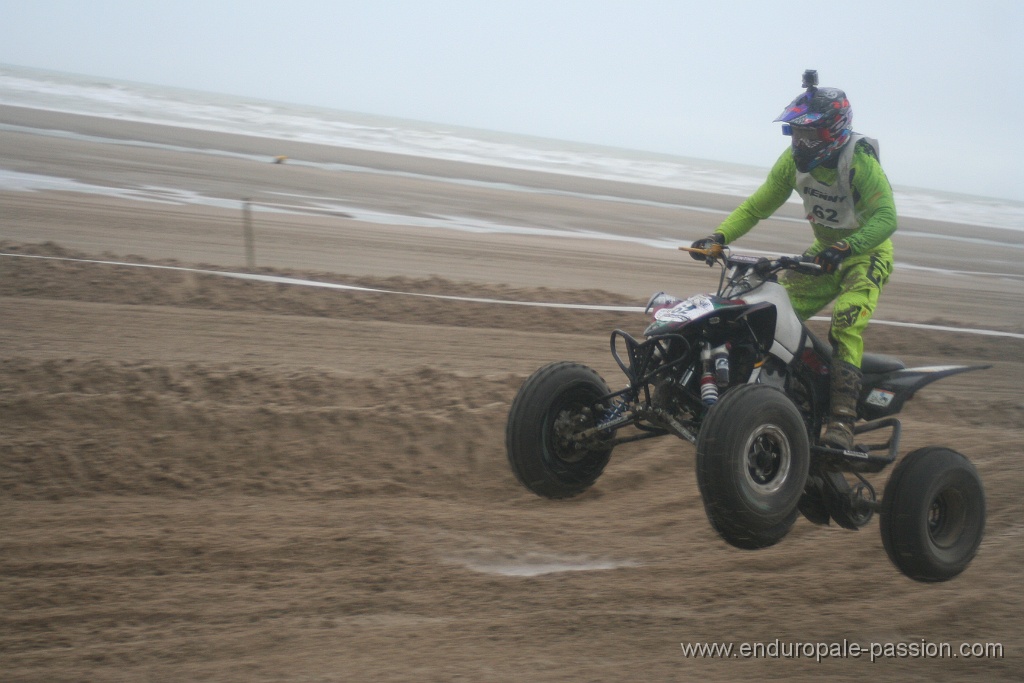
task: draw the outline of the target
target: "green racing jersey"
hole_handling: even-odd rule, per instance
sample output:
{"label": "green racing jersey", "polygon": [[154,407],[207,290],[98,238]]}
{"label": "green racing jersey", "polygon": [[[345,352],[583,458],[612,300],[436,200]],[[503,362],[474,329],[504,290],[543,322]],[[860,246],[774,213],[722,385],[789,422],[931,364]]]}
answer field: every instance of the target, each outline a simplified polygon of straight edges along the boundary
{"label": "green racing jersey", "polygon": [[[853,208],[854,224],[848,229],[827,226],[829,213],[823,213],[820,206],[813,206],[813,196],[825,197],[827,192],[801,187],[791,148],[787,147],[777,160],[763,185],[736,208],[716,229],[730,243],[747,233],[760,221],[768,218],[785,203],[795,190],[801,193],[816,241],[806,252],[812,255],[843,239],[849,244],[853,255],[868,253],[881,247],[891,250],[889,239],[898,226],[892,190],[873,148],[865,139],[850,142],[855,146],[849,162],[849,187],[854,201]],[[839,188],[847,184],[838,182],[840,170],[844,166],[841,162],[836,170],[818,166],[808,174],[823,188]]]}

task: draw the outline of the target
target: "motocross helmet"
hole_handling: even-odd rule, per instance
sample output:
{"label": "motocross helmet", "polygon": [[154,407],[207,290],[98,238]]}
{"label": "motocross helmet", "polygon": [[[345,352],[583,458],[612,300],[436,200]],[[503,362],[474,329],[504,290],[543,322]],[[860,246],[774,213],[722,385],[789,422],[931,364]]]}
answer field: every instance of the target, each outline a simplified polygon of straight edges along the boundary
{"label": "motocross helmet", "polygon": [[792,101],[774,121],[785,123],[783,133],[792,136],[792,147],[797,169],[801,172],[807,172],[821,164],[832,161],[849,141],[852,133],[852,109],[844,91],[836,88],[818,88],[812,86]]}

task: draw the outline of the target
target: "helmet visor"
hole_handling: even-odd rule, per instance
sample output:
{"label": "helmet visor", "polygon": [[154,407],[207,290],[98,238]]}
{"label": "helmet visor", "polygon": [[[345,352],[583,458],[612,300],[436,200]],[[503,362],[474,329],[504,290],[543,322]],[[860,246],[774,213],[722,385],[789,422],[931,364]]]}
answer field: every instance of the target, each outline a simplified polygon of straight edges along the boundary
{"label": "helmet visor", "polygon": [[796,97],[783,111],[775,120],[775,122],[789,123],[797,125],[805,125],[812,124],[823,116],[821,112],[811,111],[810,107],[813,99],[813,92],[805,92]]}

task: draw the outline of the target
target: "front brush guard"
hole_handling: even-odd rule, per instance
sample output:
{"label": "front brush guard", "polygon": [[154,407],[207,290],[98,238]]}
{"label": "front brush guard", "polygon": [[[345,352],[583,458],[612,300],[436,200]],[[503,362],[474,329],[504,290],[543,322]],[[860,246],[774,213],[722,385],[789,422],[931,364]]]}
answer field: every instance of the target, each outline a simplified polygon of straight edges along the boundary
{"label": "front brush guard", "polygon": [[[574,435],[572,440],[581,441],[600,439],[605,447],[671,434],[695,443],[696,437],[694,433],[665,411],[653,406],[650,385],[672,370],[691,361],[692,346],[686,338],[677,334],[657,335],[640,342],[626,332],[618,329],[611,333],[610,344],[612,356],[629,381],[629,386],[604,397],[604,402],[611,407],[597,424]],[[623,437],[612,437],[615,431],[627,425],[634,425],[642,433]],[[666,361],[672,341],[684,344],[682,351],[671,361]],[[620,339],[625,348],[626,360],[619,353]]]}
{"label": "front brush guard", "polygon": [[[646,398],[649,404],[649,385],[660,375],[671,369],[689,362],[690,358],[691,344],[684,336],[677,334],[654,335],[641,343],[625,331],[617,329],[611,333],[610,343],[612,356],[629,380],[631,389],[638,392],[642,389],[647,392]],[[675,360],[666,362],[670,345],[674,340],[686,346],[684,352],[678,354]],[[621,339],[625,345],[628,363],[623,361],[619,353],[618,342]]]}
{"label": "front brush guard", "polygon": [[[629,387],[605,397],[617,401],[617,406],[602,423],[591,431],[611,430],[630,424],[641,430],[642,434],[614,439],[615,443],[625,443],[672,433],[695,444],[696,438],[694,432],[666,411],[653,405],[651,393],[651,384],[675,369],[691,362],[692,344],[680,334],[654,335],[641,342],[626,332],[618,329],[611,333],[610,344],[612,356],[629,381]],[[684,346],[673,350],[674,360],[669,361],[670,346],[675,342]],[[620,339],[625,348],[626,360],[620,354]]]}

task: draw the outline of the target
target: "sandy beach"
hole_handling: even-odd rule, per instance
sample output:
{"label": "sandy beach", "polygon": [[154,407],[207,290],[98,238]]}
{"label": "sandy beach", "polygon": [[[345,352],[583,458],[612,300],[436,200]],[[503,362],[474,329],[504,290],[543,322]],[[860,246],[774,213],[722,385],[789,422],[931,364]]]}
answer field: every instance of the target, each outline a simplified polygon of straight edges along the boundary
{"label": "sandy beach", "polygon": [[[253,282],[185,271],[83,262],[101,260],[219,270],[247,269],[241,200],[251,200],[256,272],[404,292],[521,301],[640,306],[659,289],[682,295],[714,289],[718,272],[640,240],[689,242],[708,233],[741,198],[29,110],[0,106],[0,169],[73,180],[93,190],[0,191],[0,253],[0,296],[0,670],[8,681],[658,681],[815,680],[1019,681],[1024,629],[1022,514],[1024,415],[1024,342],[1020,338],[872,325],[866,344],[914,365],[991,364],[993,369],[944,380],[923,390],[904,411],[903,452],[938,443],[968,454],[984,480],[988,504],[987,535],[973,564],[955,581],[929,586],[905,579],[888,561],[875,522],[856,533],[800,520],[782,544],[759,552],[741,552],[720,541],[707,522],[694,478],[693,447],[670,437],[621,447],[592,491],[570,501],[544,501],[518,486],[504,458],[504,428],[510,402],[524,378],[554,359],[584,361],[617,387],[624,383],[607,349],[611,329],[643,332],[643,314],[550,309]],[[1006,231],[905,218],[896,237],[898,267],[875,314],[878,319],[1024,334],[1020,249],[984,248],[948,237],[1000,242]],[[798,643],[977,643],[1000,643],[1003,657],[686,658],[679,643],[772,643]],[[736,247],[799,253],[810,240],[797,207],[787,207]],[[408,225],[359,219],[358,211],[411,217]],[[282,203],[310,212],[271,210]]]}

